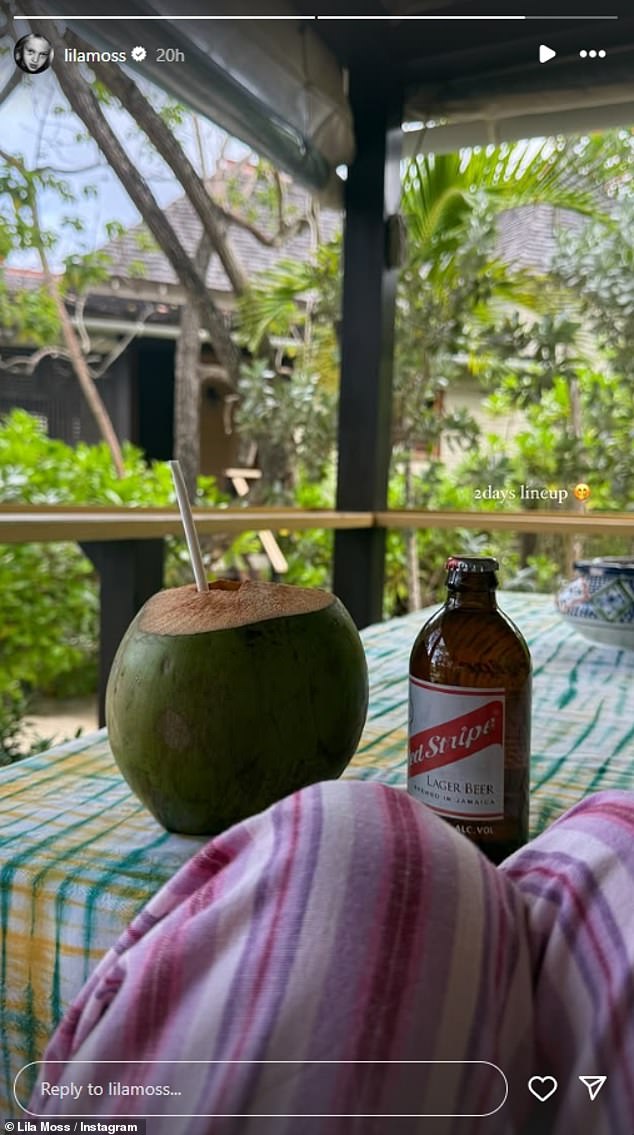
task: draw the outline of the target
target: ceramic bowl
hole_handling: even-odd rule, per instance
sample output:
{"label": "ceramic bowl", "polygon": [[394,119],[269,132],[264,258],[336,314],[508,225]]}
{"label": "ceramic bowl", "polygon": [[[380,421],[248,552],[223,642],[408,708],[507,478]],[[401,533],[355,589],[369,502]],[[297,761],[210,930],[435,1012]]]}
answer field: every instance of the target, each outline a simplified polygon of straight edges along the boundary
{"label": "ceramic bowl", "polygon": [[577,575],[561,589],[556,598],[557,609],[565,620],[587,638],[595,642],[634,650],[634,557],[612,557],[578,561],[574,565]]}

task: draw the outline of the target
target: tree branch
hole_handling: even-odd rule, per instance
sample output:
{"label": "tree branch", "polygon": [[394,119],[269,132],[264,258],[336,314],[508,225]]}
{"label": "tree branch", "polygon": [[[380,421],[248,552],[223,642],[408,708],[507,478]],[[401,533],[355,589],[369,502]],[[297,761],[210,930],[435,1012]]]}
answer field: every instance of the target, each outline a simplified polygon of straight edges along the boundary
{"label": "tree branch", "polygon": [[[174,136],[135,83],[117,65],[91,61],[91,69],[99,80],[112,92],[146,135],[157,151],[174,173],[195,209],[210,240],[212,248],[217,253],[233,289],[238,297],[248,289],[248,278],[225,233],[223,218],[193,165]],[[70,46],[85,50],[87,45],[73,33],[67,30],[64,39]]]}
{"label": "tree branch", "polygon": [[282,181],[280,174],[278,170],[274,170],[274,179],[276,190],[278,221],[278,231],[282,230],[284,226],[284,193]]}
{"label": "tree branch", "polygon": [[78,296],[75,301],[75,317],[77,325],[78,333],[84,353],[87,355],[91,348],[91,342],[84,321],[84,314],[86,303],[86,296]]}
{"label": "tree branch", "polygon": [[59,347],[45,347],[27,356],[14,356],[5,360],[0,360],[0,369],[16,374],[23,372],[26,374],[32,374],[41,361],[46,357],[70,359],[69,351]]}
{"label": "tree branch", "polygon": [[19,172],[24,184],[24,197],[19,204],[13,203],[17,217],[23,205],[29,208],[32,221],[32,246],[38,254],[46,289],[54,304],[60,324],[69,359],[85,398],[105,442],[110,450],[117,474],[121,478],[125,476],[124,464],[120,445],[110,417],[93,380],[77,334],[72,323],[57,281],[50,266],[40,223],[37,195],[30,172],[22,160],[0,149],[0,158]]}
{"label": "tree branch", "polygon": [[18,86],[23,76],[23,72],[16,68],[0,90],[0,106],[4,103]]}
{"label": "tree branch", "polygon": [[237,226],[250,234],[260,243],[266,247],[277,248],[281,246],[288,240],[298,235],[310,226],[309,222],[306,217],[302,217],[292,222],[283,221],[277,232],[271,235],[267,234],[255,224],[217,204],[217,209],[227,223]]}
{"label": "tree branch", "polygon": [[75,68],[72,73],[63,64],[65,41],[57,32],[53,23],[41,25],[38,20],[31,20],[31,27],[39,34],[46,34],[55,49],[54,70],[61,88],[71,107],[87,128],[139,211],[182,284],[199,310],[219,361],[227,370],[230,382],[237,386],[240,364],[240,354],[231,337],[223,317],[214,304],[203,280],[186,253],[178,237],[142,176],[134,166],[107,121],[91,88]]}
{"label": "tree branch", "polygon": [[86,165],[69,168],[56,167],[48,164],[33,170],[34,173],[43,174],[50,173],[60,175],[73,175],[91,172],[104,169],[103,162],[94,162]]}
{"label": "tree branch", "polygon": [[[200,378],[200,316],[196,308],[184,306],[180,312],[180,333],[176,346],[174,366],[175,385],[174,396],[174,456],[180,463],[189,499],[194,502],[196,493],[197,479],[200,468],[201,383]],[[208,234],[203,230],[196,249],[194,262],[198,271],[205,275],[212,251],[212,245]]]}
{"label": "tree branch", "polygon": [[124,336],[108,355],[98,369],[93,369],[93,374],[96,379],[100,379],[125,351],[130,344],[142,329],[153,311],[153,305],[149,304],[143,310],[131,331]]}
{"label": "tree branch", "polygon": [[[16,29],[13,17],[13,13],[10,6],[6,0],[0,0],[0,11],[4,17],[0,29],[0,39],[7,37],[11,39],[15,45],[17,41]],[[24,77],[24,73],[20,69],[16,68],[11,74],[9,78],[0,91],[0,106],[5,102]]]}

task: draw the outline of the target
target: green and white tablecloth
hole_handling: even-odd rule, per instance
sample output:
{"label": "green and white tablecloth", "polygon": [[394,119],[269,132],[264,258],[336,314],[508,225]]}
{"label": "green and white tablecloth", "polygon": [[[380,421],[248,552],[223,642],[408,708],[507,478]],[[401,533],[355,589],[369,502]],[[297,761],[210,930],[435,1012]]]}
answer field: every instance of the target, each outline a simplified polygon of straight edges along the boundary
{"label": "green and white tablecloth", "polygon": [[[11,1083],[21,1066],[40,1057],[50,1033],[100,957],[145,902],[205,840],[165,833],[130,793],[114,765],[104,730],[0,770],[0,918],[2,938],[0,965],[0,1116],[16,1115]],[[562,623],[549,597],[507,594],[500,603],[527,637],[534,663],[531,827],[533,835],[586,794],[610,787],[634,788],[634,653],[590,644]],[[406,769],[407,675],[410,646],[426,614],[421,613],[368,628],[363,634],[368,657],[371,683],[369,716],[359,751],[345,775],[404,787]]]}

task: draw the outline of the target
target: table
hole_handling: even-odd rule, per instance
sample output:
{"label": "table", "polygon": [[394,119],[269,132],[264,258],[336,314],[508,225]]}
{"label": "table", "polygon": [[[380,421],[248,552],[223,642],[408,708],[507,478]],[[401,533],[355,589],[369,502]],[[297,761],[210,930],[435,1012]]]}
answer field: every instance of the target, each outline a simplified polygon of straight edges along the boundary
{"label": "table", "polygon": [[[21,1066],[40,1057],[51,1032],[98,960],[151,895],[205,842],[203,838],[167,834],[133,797],[112,760],[105,729],[0,770],[0,926],[2,937],[0,964],[0,1117],[15,1114],[11,1082]],[[551,597],[509,593],[500,597],[501,605],[518,624],[529,642],[534,664],[533,732],[531,778],[531,834],[535,834],[584,795],[605,788],[634,788],[634,653],[589,643],[559,619]],[[370,671],[370,709],[359,749],[345,776],[405,786],[407,718],[407,677],[409,652],[426,611],[370,627],[362,633]]]}

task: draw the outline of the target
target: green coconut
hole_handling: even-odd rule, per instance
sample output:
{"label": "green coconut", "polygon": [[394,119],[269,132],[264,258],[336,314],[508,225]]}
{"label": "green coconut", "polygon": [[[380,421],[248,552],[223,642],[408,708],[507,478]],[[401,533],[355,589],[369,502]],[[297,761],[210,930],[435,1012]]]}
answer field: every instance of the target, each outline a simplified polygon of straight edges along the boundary
{"label": "green coconut", "polygon": [[367,712],[368,684],[365,655],[356,627],[341,602],[327,591],[267,583],[218,581],[202,594],[193,585],[159,592],[146,603],[125,633],[112,666],[106,696],[106,718],[113,755],[130,788],[166,829],[181,833],[214,835],[308,784],[340,776],[356,750]]}

